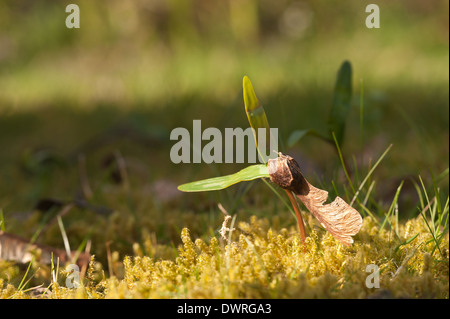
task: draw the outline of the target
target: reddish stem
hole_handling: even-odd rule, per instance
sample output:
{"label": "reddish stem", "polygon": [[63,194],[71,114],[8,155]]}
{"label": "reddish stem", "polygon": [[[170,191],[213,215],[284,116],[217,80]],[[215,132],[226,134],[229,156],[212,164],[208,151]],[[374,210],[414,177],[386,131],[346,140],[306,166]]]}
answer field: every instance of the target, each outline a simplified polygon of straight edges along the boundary
{"label": "reddish stem", "polygon": [[306,237],[306,233],[302,217],[301,218],[300,210],[299,210],[297,202],[291,191],[287,190],[285,190],[290,200],[296,214],[299,228],[301,239],[302,243],[305,243]]}

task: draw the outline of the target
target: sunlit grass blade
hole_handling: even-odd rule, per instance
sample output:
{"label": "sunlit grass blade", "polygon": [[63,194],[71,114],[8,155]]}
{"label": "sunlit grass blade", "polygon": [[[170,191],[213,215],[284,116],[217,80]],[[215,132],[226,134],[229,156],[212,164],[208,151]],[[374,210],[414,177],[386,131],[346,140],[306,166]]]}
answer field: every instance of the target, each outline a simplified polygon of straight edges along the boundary
{"label": "sunlit grass blade", "polygon": [[333,103],[329,114],[328,123],[328,128],[330,136],[330,140],[333,140],[332,134],[333,131],[340,146],[342,145],[344,136],[346,119],[350,110],[352,95],[352,68],[350,62],[344,61],[338,72],[335,86]]}
{"label": "sunlit grass blade", "polygon": [[335,132],[331,132],[332,137],[335,143],[335,144],[343,169],[348,182],[353,192],[353,194],[356,194],[355,187],[354,189],[353,183],[348,173],[344,160],[340,147],[340,144],[338,140],[337,139]]}
{"label": "sunlit grass blade", "polygon": [[[429,231],[432,236],[432,241],[436,242],[432,252],[433,253],[437,248],[439,252],[444,258],[444,255],[440,247],[440,243],[445,233],[448,232],[448,197],[445,205],[444,206],[444,211],[436,199],[439,197],[439,194],[436,187],[434,187],[435,195],[432,200],[430,200],[426,188],[420,175],[419,174],[419,179],[424,193],[427,205],[422,209],[420,213]],[[445,224],[441,233],[441,223],[445,215],[447,214]],[[428,221],[426,214],[428,210],[430,214],[430,221]],[[438,219],[436,222],[436,218]]]}
{"label": "sunlit grass blade", "polygon": [[374,171],[383,159],[387,154],[391,148],[392,146],[392,144],[389,145],[389,146],[379,158],[374,165],[370,170],[364,179],[361,183],[352,200],[350,204],[351,207],[356,199],[357,200],[359,194],[362,189]]}
{"label": "sunlit grass blade", "polygon": [[394,250],[396,252],[401,248],[399,247],[405,246],[409,244],[411,242],[416,238],[417,238],[420,233],[418,233],[408,239],[397,246]]}
{"label": "sunlit grass blade", "polygon": [[265,129],[266,135],[266,147],[270,147],[271,143],[269,143],[271,137],[270,130],[266,114],[262,105],[257,98],[250,79],[246,76],[244,76],[243,81],[243,96],[246,114],[250,125],[253,129],[255,141],[258,151],[263,161],[267,163],[269,157],[265,154],[270,154],[271,150],[261,150],[258,143],[259,141],[259,129],[261,128]]}
{"label": "sunlit grass blade", "polygon": [[400,194],[404,181],[402,181],[397,189],[393,200],[387,213],[379,230],[379,233],[381,233],[387,221],[389,220],[390,216],[394,211],[398,201],[398,198]]}
{"label": "sunlit grass blade", "polygon": [[62,221],[61,216],[57,216],[57,220],[63,240],[64,246],[68,257],[69,259],[71,255],[71,251],[69,241]]}
{"label": "sunlit grass blade", "polygon": [[248,181],[253,180],[259,178],[270,177],[267,166],[263,164],[257,164],[245,168],[238,172],[233,174],[192,182],[184,184],[179,186],[178,189],[185,192],[196,192],[207,191],[220,190],[228,187],[234,184],[244,181]]}
{"label": "sunlit grass blade", "polygon": [[33,264],[35,260],[35,256],[34,255],[28,265],[27,269],[19,285],[18,285],[16,293],[15,293],[7,298],[10,299],[12,299],[16,297],[16,295],[20,292],[26,292],[26,290],[24,290],[24,288],[31,280],[34,276],[34,274],[31,275],[29,279],[25,282],[26,277],[27,277],[32,265]]}

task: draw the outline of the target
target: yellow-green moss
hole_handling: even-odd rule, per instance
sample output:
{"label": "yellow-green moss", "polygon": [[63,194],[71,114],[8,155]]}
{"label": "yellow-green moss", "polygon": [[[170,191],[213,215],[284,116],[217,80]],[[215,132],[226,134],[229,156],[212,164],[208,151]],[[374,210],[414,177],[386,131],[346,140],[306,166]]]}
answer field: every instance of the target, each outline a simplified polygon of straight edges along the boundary
{"label": "yellow-green moss", "polygon": [[[184,228],[181,233],[182,244],[178,249],[178,257],[171,259],[156,259],[140,254],[125,257],[122,262],[123,276],[119,278],[115,276],[105,277],[101,269],[91,262],[81,287],[70,289],[56,283],[51,285],[44,297],[57,298],[366,298],[371,297],[448,298],[449,261],[448,232],[441,242],[440,249],[434,249],[434,242],[421,217],[399,225],[397,235],[391,230],[380,231],[377,223],[369,217],[365,218],[360,232],[355,238],[355,243],[349,247],[342,245],[322,229],[315,228],[309,219],[310,233],[304,245],[295,229],[282,229],[278,231],[270,227],[268,220],[253,217],[247,222],[240,222],[231,235],[231,243],[214,237],[207,241],[191,238],[189,229]],[[2,278],[0,282],[0,297],[5,298],[21,298],[30,297],[25,293],[15,291],[14,287],[7,284],[8,278]],[[367,275],[366,268],[370,264],[378,265],[380,288],[367,288],[366,283]],[[159,255],[157,249],[167,249],[147,243],[155,255]],[[400,245],[416,234],[416,238],[407,244]]]}

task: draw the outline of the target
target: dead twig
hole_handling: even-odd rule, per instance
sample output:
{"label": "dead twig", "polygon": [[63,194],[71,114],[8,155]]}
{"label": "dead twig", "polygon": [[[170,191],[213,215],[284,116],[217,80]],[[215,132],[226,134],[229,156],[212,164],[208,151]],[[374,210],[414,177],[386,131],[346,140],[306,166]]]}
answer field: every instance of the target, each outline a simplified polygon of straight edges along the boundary
{"label": "dead twig", "polygon": [[219,202],[218,207],[225,216],[221,229],[219,230],[219,234],[220,234],[222,239],[227,242],[228,241],[227,234],[235,230],[235,228],[229,228],[227,225],[228,223],[232,218],[228,213],[224,207],[223,207]]}

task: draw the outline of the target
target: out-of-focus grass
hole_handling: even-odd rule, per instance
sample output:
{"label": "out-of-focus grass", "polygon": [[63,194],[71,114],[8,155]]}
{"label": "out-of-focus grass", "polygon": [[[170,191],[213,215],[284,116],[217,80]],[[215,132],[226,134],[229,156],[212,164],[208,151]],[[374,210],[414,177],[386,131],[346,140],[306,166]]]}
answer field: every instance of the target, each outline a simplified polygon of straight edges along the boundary
{"label": "out-of-focus grass", "polygon": [[[153,252],[155,258],[173,259],[182,227],[189,227],[192,236],[207,241],[218,232],[223,219],[216,205],[220,202],[243,222],[251,215],[270,219],[272,229],[290,228],[296,222],[269,190],[259,183],[248,183],[215,193],[180,195],[169,191],[184,182],[237,171],[233,165],[175,165],[170,162],[170,129],[177,127],[191,128],[193,119],[202,119],[202,127],[247,127],[241,91],[242,75],[247,74],[255,85],[272,127],[279,127],[281,148],[293,130],[309,128],[326,132],[326,116],[331,106],[336,72],[343,60],[350,60],[353,68],[353,102],[347,123],[343,153],[353,181],[361,180],[390,143],[392,149],[367,183],[368,209],[380,218],[388,211],[400,183],[404,181],[397,203],[400,218],[418,217],[419,198],[416,187],[421,176],[426,186],[433,185],[430,172],[436,176],[448,168],[448,63],[448,1],[378,1],[381,11],[381,28],[373,31],[365,27],[365,4],[357,1],[343,3],[326,1],[224,1],[218,2],[110,1],[106,2],[80,1],[81,30],[65,29],[65,3],[50,1],[27,1],[8,0],[0,2],[0,207],[3,211],[2,228],[31,239],[44,227],[36,241],[63,248],[61,233],[54,217],[58,210],[39,211],[33,207],[44,197],[67,201],[79,198],[84,191],[80,176],[85,175],[91,191],[90,203],[114,211],[107,217],[86,208],[74,208],[62,219],[72,248],[90,238],[97,261],[107,266],[106,242],[112,239],[111,250],[122,256],[135,254],[153,255],[144,244],[150,237],[160,245]],[[328,190],[343,195],[348,189],[339,159],[333,147],[309,136],[286,152],[297,158],[308,179]],[[437,185],[444,204],[448,193],[448,175]],[[359,117],[360,79],[364,87],[363,124]],[[118,157],[122,156],[127,164],[126,181],[117,168]],[[22,278],[12,266],[13,281],[18,286]],[[85,165],[78,155],[85,156]],[[361,146],[361,126],[364,140]]]}
{"label": "out-of-focus grass", "polygon": [[[45,116],[51,118],[53,108],[92,110],[103,105],[104,117],[111,117],[135,109],[151,110],[144,125],[153,126],[155,116],[163,120],[168,129],[180,126],[189,127],[191,118],[203,119],[205,125],[223,127],[247,126],[239,110],[242,106],[240,84],[243,75],[247,74],[255,82],[273,127],[279,127],[285,140],[293,130],[312,127],[320,131],[325,129],[324,117],[331,105],[335,72],[343,60],[349,60],[353,67],[354,102],[347,129],[347,136],[359,135],[359,92],[360,80],[364,81],[365,91],[364,133],[367,152],[375,154],[393,142],[397,148],[394,171],[403,170],[403,176],[424,168],[445,169],[442,159],[448,159],[448,15],[448,1],[436,1],[433,5],[420,1],[380,2],[381,29],[365,28],[365,4],[355,1],[342,4],[319,1],[310,2],[246,0],[239,4],[229,1],[213,4],[198,2],[186,4],[157,1],[136,1],[132,2],[110,1],[107,5],[90,1],[80,1],[81,29],[73,30],[65,28],[65,4],[48,1],[36,1],[31,4],[19,1],[4,1],[0,7],[0,115],[32,112],[22,132],[37,126],[32,119],[37,112],[45,112]],[[316,155],[329,151],[312,145],[315,141],[304,140],[301,148],[317,161],[328,157]],[[345,144],[350,155],[361,148],[355,139]],[[14,131],[1,134],[8,140],[23,133]],[[58,144],[68,144],[69,135],[79,136],[74,132],[60,135],[66,138]],[[164,119],[164,114],[170,114],[171,119]]]}
{"label": "out-of-focus grass", "polygon": [[[76,30],[65,28],[65,5],[49,1],[39,1],[26,5],[19,1],[7,1],[0,7],[1,31],[0,83],[2,88],[0,95],[3,107],[22,109],[68,100],[82,107],[95,107],[98,103],[113,102],[123,108],[144,102],[148,108],[163,105],[170,99],[200,94],[215,99],[230,100],[236,96],[235,88],[244,73],[259,81],[260,90],[270,97],[288,89],[300,94],[313,90],[323,90],[331,86],[333,82],[329,75],[346,58],[355,66],[355,79],[363,79],[370,88],[388,92],[393,89],[415,90],[425,88],[434,94],[444,89],[448,77],[448,1],[439,1],[431,5],[419,1],[381,2],[381,29],[369,29],[365,28],[365,4],[355,1],[343,5],[324,1],[304,2],[283,1],[277,2],[245,0],[239,5],[226,1],[215,5],[194,2],[189,4],[139,1],[127,3],[112,1],[106,4],[80,0],[81,28]],[[251,19],[256,13],[256,22]]]}

